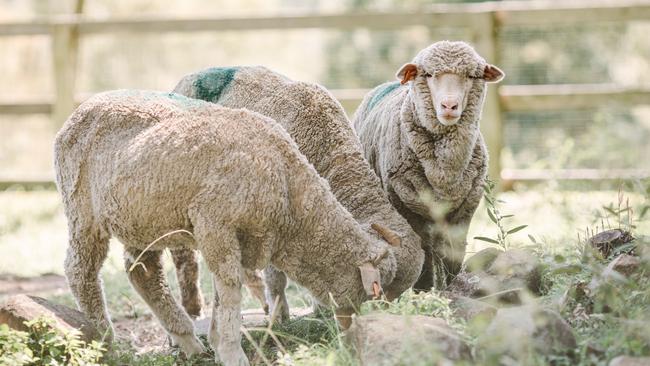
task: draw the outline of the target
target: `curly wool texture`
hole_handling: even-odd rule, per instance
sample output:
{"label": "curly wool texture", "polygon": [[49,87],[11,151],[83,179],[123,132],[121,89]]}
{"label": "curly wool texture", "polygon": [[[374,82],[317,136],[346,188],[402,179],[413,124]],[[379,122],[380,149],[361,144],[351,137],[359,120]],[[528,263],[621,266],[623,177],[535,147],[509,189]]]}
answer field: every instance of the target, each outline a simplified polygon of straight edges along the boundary
{"label": "curly wool texture", "polygon": [[446,126],[438,121],[426,78],[418,77],[405,85],[393,82],[380,85],[368,94],[356,112],[354,126],[363,146],[365,155],[382,182],[391,202],[422,238],[422,245],[427,256],[422,276],[415,287],[421,289],[429,289],[432,285],[441,288],[459,271],[465,251],[467,230],[472,216],[483,194],[483,185],[486,179],[488,155],[479,127],[479,123],[486,90],[485,82],[481,77],[487,63],[465,42],[438,42],[419,52],[412,62],[418,66],[418,73],[452,73],[471,78],[473,83],[468,96],[467,106],[456,125]]}
{"label": "curly wool texture", "polygon": [[361,145],[340,103],[324,88],[316,84],[295,81],[264,67],[245,67],[211,68],[185,76],[173,91],[187,96],[202,99],[233,108],[246,108],[272,118],[285,128],[300,150],[314,166],[317,172],[327,180],[332,191],[338,200],[371,235],[378,238],[377,232],[370,227],[375,222],[398,233],[401,238],[401,246],[393,248],[398,265],[393,283],[384,283],[384,289],[390,298],[396,297],[413,285],[419,275],[423,261],[423,253],[420,247],[419,238],[406,221],[391,205],[382,189],[378,179],[364,158]]}
{"label": "curly wool texture", "polygon": [[193,232],[193,238],[183,233],[169,236],[148,249],[141,261],[147,268],[136,267],[129,275],[134,286],[147,302],[176,343],[189,353],[201,352],[201,344],[194,338],[191,320],[171,296],[160,262],[160,251],[165,248],[197,248],[202,254],[215,277],[219,308],[214,319],[220,356],[226,365],[244,363],[239,347],[239,328],[240,284],[244,269],[261,269],[271,263],[310,291],[319,301],[328,302],[330,296],[344,308],[353,309],[367,298],[357,265],[376,258],[389,249],[388,255],[377,265],[383,282],[391,283],[395,272],[395,258],[386,243],[367,234],[335,197],[283,128],[270,118],[242,109],[232,109],[174,94],[143,91],[115,91],[100,94],[83,103],[71,116],[57,135],[54,148],[57,185],[62,195],[69,228],[70,239],[66,264],[66,275],[81,310],[98,324],[111,328],[98,275],[107,251],[109,237],[117,237],[126,246],[126,268],[134,263],[134,258],[152,242],[166,233],[181,229]]}

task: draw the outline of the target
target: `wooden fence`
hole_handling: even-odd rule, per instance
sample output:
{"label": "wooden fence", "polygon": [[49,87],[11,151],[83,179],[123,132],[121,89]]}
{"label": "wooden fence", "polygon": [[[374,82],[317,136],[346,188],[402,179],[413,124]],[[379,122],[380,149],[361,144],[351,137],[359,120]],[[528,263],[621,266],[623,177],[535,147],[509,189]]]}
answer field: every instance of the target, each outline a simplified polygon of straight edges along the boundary
{"label": "wooden fence", "polygon": [[[368,12],[358,13],[225,18],[210,17],[185,19],[158,17],[94,19],[82,15],[83,0],[76,0],[75,13],[22,22],[0,23],[0,37],[23,35],[49,35],[51,39],[56,95],[50,100],[0,101],[0,114],[21,114],[50,113],[54,123],[61,124],[83,97],[75,94],[77,56],[80,39],[89,34],[118,33],[281,30],[314,28],[344,30],[363,28],[377,30],[397,29],[419,25],[430,27],[456,27],[470,29],[471,40],[485,58],[499,65],[499,35],[502,27],[516,25],[525,26],[557,24],[578,24],[582,22],[622,22],[650,20],[650,0],[611,0],[607,1],[577,0],[560,2],[536,1],[513,1],[466,4],[437,4],[417,11],[391,12]],[[491,176],[513,181],[521,180],[568,179],[625,179],[649,177],[650,171],[630,171],[568,170],[548,171],[502,170],[499,158],[503,145],[503,111],[531,111],[588,108],[611,103],[632,105],[650,103],[650,88],[632,89],[606,84],[580,84],[576,85],[522,85],[492,86],[487,96],[481,127],[491,155],[489,171]],[[354,110],[367,91],[362,89],[332,91],[349,113]],[[25,185],[49,184],[52,178],[12,180],[0,177],[0,189],[16,182]]]}

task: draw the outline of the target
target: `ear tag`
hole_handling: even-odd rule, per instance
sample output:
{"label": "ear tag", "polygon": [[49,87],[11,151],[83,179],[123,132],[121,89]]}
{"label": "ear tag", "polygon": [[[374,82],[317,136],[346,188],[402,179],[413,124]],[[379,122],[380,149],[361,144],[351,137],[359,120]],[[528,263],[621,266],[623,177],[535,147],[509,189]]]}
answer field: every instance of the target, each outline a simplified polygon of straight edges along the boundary
{"label": "ear tag", "polygon": [[381,285],[380,272],[373,264],[369,262],[365,262],[359,266],[362,282],[365,291],[368,296],[374,299],[379,297],[381,293]]}

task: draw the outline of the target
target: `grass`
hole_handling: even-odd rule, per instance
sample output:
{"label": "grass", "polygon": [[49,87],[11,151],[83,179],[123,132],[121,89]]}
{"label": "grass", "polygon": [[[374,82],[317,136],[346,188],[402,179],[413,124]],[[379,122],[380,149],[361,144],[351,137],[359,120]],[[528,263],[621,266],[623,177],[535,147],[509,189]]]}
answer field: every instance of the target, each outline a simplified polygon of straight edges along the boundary
{"label": "grass", "polygon": [[[602,207],[618,208],[620,191],[614,189],[594,191],[583,188],[564,190],[551,184],[497,194],[500,215],[514,215],[506,219],[508,228],[529,225],[524,229],[508,235],[508,247],[532,246],[548,268],[543,278],[547,285],[545,294],[536,301],[558,309],[574,328],[579,344],[572,359],[564,355],[532,356],[530,364],[585,365],[606,365],[609,359],[621,354],[650,355],[650,339],[646,331],[650,321],[650,280],[644,276],[620,282],[608,288],[594,301],[575,296],[576,286],[587,282],[604,267],[607,261],[585,254],[584,242],[578,242],[578,232],[584,239],[586,228],[617,227],[630,211],[633,217],[639,217],[649,203],[649,195],[642,184],[624,186],[623,192],[632,209],[622,212],[622,219]],[[52,191],[0,193],[0,272],[28,276],[46,273],[61,273],[66,244],[66,228],[58,194]],[[271,329],[250,329],[252,342],[246,338],[243,343],[250,358],[263,365],[265,361],[254,348],[261,347],[265,358],[281,365],[351,365],[357,362],[330,318],[302,317]],[[362,313],[377,311],[399,314],[426,314],[444,318],[472,345],[484,328],[453,317],[447,300],[435,293],[417,294],[407,292],[399,300],[389,304],[379,302],[367,303],[361,309]],[[110,312],[115,319],[136,318],[151,313],[128,283],[122,263],[121,245],[113,241],[108,259],[102,271]],[[175,349],[137,354],[127,345],[117,346],[108,364],[161,365],[209,364],[209,358],[184,359]],[[494,208],[483,203],[478,209],[469,231],[468,255],[495,244],[473,239],[477,236],[495,238],[503,232],[488,216],[487,211]],[[305,291],[292,284],[287,291],[291,307],[309,307],[310,301]],[[650,245],[646,237],[650,231],[650,224],[646,219],[630,223],[639,244]],[[201,285],[208,299],[211,293],[209,274],[201,262]],[[176,290],[177,286],[170,259],[167,254],[166,265],[171,286]],[[243,308],[259,308],[257,302],[245,291]],[[53,300],[73,306],[71,295],[54,295]],[[595,306],[594,314],[585,318],[584,309]]]}

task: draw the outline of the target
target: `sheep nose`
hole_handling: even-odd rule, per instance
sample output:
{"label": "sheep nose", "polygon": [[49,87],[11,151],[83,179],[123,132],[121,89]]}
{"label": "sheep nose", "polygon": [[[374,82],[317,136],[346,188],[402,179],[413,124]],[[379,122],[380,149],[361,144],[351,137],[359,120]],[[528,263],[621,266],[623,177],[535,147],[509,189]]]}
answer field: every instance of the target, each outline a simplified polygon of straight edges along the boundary
{"label": "sheep nose", "polygon": [[446,110],[457,110],[458,108],[458,103],[457,98],[452,98],[446,97],[448,98],[444,98],[441,102],[442,107]]}

